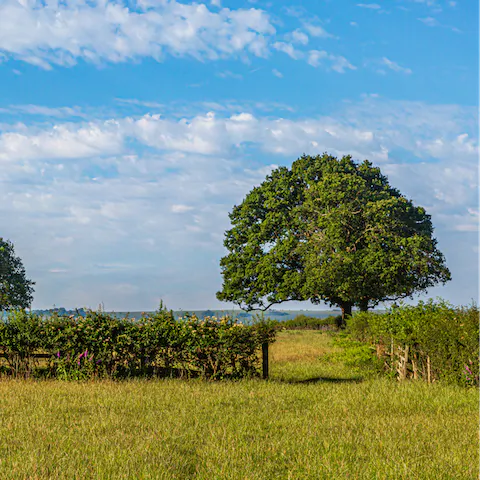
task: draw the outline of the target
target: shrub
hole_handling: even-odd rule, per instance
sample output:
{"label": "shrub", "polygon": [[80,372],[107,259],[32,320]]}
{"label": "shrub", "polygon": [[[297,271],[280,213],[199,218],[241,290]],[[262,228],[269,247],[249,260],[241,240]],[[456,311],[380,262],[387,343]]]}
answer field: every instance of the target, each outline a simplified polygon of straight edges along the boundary
{"label": "shrub", "polygon": [[16,376],[23,376],[27,377],[31,375],[36,363],[33,353],[42,347],[42,319],[37,315],[28,313],[23,310],[10,311],[5,321],[0,320],[0,357],[5,358],[7,365],[7,371]]}
{"label": "shrub", "polygon": [[338,318],[341,318],[341,316],[331,316],[324,318],[311,317],[303,314],[299,314],[294,319],[283,321],[279,321],[275,322],[276,328],[298,329],[321,330],[330,330],[337,329],[338,323]]}
{"label": "shrub", "polygon": [[396,307],[383,314],[369,312],[356,314],[347,321],[347,330],[352,339],[376,346],[377,356],[385,358],[385,368],[391,371],[397,368],[396,363],[405,352],[399,355],[399,349],[408,347],[408,352],[406,370],[407,376],[434,380],[443,380],[452,383],[478,385],[479,367],[478,357],[479,343],[479,319],[477,306],[461,307],[454,307],[441,300],[435,302],[431,300],[425,303],[421,302],[416,306],[407,306]]}
{"label": "shrub", "polygon": [[170,376],[174,375],[201,376],[214,379],[229,377],[237,378],[260,373],[258,353],[262,344],[274,342],[274,327],[268,322],[259,322],[249,326],[240,324],[228,317],[217,320],[213,317],[201,320],[193,315],[176,321],[171,312],[161,309],[136,321],[128,318],[118,319],[113,315],[103,312],[86,311],[85,316],[70,316],[55,314],[50,317],[42,317],[21,311],[10,314],[0,326],[0,353],[6,357],[8,366],[7,372],[16,376],[31,371],[39,352],[49,358],[42,371],[48,375],[69,379],[81,379],[95,377],[121,378],[139,376]]}

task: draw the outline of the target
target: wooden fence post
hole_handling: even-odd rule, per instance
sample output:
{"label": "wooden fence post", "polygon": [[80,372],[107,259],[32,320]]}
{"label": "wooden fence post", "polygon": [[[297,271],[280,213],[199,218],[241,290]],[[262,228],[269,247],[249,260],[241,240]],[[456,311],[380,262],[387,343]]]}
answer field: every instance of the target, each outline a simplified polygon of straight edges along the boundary
{"label": "wooden fence post", "polygon": [[401,381],[406,379],[407,375],[408,360],[409,348],[408,343],[403,349],[399,346],[399,354],[400,352],[397,371],[398,373],[398,380]]}
{"label": "wooden fence post", "polygon": [[431,367],[430,358],[431,357],[427,356],[427,381],[430,385],[431,381]]}
{"label": "wooden fence post", "polygon": [[417,355],[418,354],[414,353],[411,360],[413,372],[413,377],[414,379],[418,379],[418,374],[417,359]]}
{"label": "wooden fence post", "polygon": [[390,370],[393,371],[394,367],[394,345],[393,336],[391,339],[390,360]]}
{"label": "wooden fence post", "polygon": [[262,346],[262,373],[263,379],[267,379],[269,374],[269,369],[268,348],[268,343],[263,343]]}

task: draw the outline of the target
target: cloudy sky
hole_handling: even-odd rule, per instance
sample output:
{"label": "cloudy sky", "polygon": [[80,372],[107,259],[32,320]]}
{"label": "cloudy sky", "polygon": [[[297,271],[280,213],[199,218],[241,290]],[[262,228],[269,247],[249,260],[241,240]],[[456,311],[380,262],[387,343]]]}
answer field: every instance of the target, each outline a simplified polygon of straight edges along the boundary
{"label": "cloudy sky", "polygon": [[173,309],[229,308],[214,297],[221,284],[219,260],[224,253],[223,233],[229,227],[228,212],[277,165],[289,165],[303,153],[352,154],[356,160],[370,159],[387,174],[391,183],[432,215],[436,235],[454,279],[447,285],[429,290],[428,296],[441,296],[458,305],[478,299],[478,2],[467,0],[392,0],[376,3],[335,0],[285,2],[211,0],[204,3],[169,0],[110,1],[106,0],[0,0],[0,236],[11,240],[36,288],[33,308],[96,306],[103,300],[106,310],[153,310],[161,297]]}

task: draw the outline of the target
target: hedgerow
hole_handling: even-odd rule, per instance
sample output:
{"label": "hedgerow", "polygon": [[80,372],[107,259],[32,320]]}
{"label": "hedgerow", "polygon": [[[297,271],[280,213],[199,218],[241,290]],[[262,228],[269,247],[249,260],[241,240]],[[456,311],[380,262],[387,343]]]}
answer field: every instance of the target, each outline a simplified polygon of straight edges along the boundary
{"label": "hedgerow", "polygon": [[294,329],[307,330],[335,330],[338,328],[339,322],[341,319],[341,315],[337,316],[332,315],[325,318],[321,318],[308,316],[304,314],[299,314],[294,318],[290,320],[282,321],[275,321],[275,326],[278,328]]}
{"label": "hedgerow", "polygon": [[442,300],[435,301],[431,300],[425,303],[421,302],[415,306],[405,305],[393,308],[382,314],[371,312],[359,312],[347,321],[347,331],[350,338],[371,346],[378,358],[383,360],[384,370],[403,378],[423,379],[430,382],[441,381],[466,385],[479,385],[479,312],[476,305],[455,307]]}
{"label": "hedgerow", "polygon": [[4,357],[3,373],[15,376],[44,376],[68,379],[84,379],[97,377],[122,378],[141,376],[200,376],[211,379],[244,377],[259,375],[259,352],[263,343],[273,343],[276,332],[267,320],[253,325],[243,325],[228,317],[217,319],[213,317],[201,320],[192,314],[176,321],[171,312],[161,309],[151,315],[147,315],[138,320],[126,318],[120,319],[111,314],[103,312],[87,311],[85,315],[55,315],[44,317],[21,310],[10,313],[0,325],[0,357]]}

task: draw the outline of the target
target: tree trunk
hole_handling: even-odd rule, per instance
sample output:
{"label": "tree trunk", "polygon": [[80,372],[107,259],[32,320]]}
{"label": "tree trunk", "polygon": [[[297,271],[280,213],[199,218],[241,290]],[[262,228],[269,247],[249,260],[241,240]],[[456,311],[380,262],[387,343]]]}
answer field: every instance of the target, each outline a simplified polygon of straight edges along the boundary
{"label": "tree trunk", "polygon": [[337,326],[341,329],[344,329],[346,326],[346,317],[351,316],[352,314],[352,304],[350,303],[345,303],[340,305],[341,310],[342,312],[342,316],[340,321]]}
{"label": "tree trunk", "polygon": [[368,310],[368,299],[364,300],[361,300],[359,304],[359,307],[361,312],[367,312]]}

